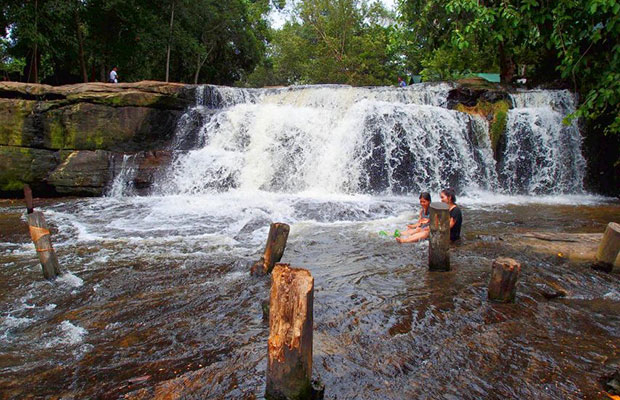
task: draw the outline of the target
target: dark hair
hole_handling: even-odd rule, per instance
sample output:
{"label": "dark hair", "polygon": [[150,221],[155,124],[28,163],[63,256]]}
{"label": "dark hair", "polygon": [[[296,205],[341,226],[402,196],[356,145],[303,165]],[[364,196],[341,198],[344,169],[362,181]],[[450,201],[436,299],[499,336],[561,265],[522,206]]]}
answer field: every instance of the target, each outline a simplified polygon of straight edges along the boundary
{"label": "dark hair", "polygon": [[450,188],[449,188],[441,190],[443,191],[440,192],[443,193],[443,194],[451,199],[452,203],[456,203],[456,195],[454,189]]}
{"label": "dark hair", "polygon": [[431,196],[429,192],[422,192],[419,197],[419,199],[424,199],[430,202],[431,202]]}

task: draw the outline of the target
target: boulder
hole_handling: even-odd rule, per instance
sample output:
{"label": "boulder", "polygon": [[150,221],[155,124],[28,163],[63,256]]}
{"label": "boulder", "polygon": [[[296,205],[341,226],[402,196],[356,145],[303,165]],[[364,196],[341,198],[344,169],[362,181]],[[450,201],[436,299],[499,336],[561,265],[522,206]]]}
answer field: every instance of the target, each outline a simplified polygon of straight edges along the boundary
{"label": "boulder", "polygon": [[58,165],[60,161],[58,153],[50,150],[0,145],[0,195],[5,196],[15,192],[20,193],[22,192],[24,184],[30,184],[36,193],[48,193],[51,189],[46,182],[47,174],[51,171]]}
{"label": "boulder", "polygon": [[109,179],[109,165],[110,153],[102,150],[95,151],[74,151],[69,154],[63,162],[54,169],[48,177],[47,182],[54,187],[59,194],[65,194],[93,196],[102,196]]}

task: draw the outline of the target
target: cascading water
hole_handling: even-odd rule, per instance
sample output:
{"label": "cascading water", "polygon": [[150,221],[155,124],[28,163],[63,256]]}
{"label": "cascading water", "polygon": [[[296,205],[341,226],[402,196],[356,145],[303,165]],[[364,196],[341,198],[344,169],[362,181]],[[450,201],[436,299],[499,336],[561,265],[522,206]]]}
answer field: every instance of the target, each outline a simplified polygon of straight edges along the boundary
{"label": "cascading water", "polygon": [[574,109],[572,95],[565,91],[538,91],[513,95],[514,109],[509,112],[504,151],[498,166],[493,158],[486,120],[445,108],[449,84],[434,85],[418,85],[407,88],[357,88],[333,85],[266,89],[238,89],[207,86],[200,88],[199,105],[189,113],[200,111],[201,128],[197,129],[196,123],[183,125],[179,137],[184,138],[194,135],[194,148],[176,159],[165,181],[160,184],[162,193],[170,194],[222,192],[231,189],[297,193],[306,192],[329,194],[400,194],[433,191],[449,186],[459,189],[479,189],[512,193],[581,193],[585,166],[581,150],[581,138],[575,122],[569,126],[562,125],[562,119]]}
{"label": "cascading water", "polygon": [[575,121],[567,125],[563,123],[564,117],[575,110],[573,95],[567,91],[532,91],[513,95],[514,109],[509,111],[506,135],[506,147],[499,167],[501,184],[510,193],[520,192],[531,193],[579,193],[583,191],[583,182],[586,163],[581,151],[582,139]]}
{"label": "cascading water", "polygon": [[136,167],[134,161],[136,155],[129,155],[125,154],[123,157],[119,172],[115,177],[108,191],[107,195],[111,197],[116,197],[129,196],[134,194],[133,179],[136,171]]}

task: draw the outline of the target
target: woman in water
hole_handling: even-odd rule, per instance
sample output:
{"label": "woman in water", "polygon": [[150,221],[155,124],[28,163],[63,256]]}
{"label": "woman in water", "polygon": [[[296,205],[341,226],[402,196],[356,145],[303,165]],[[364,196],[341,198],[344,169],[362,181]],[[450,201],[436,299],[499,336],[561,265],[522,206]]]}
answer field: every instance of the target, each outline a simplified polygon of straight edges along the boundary
{"label": "woman in water", "polygon": [[441,202],[445,203],[449,206],[450,222],[450,240],[454,242],[460,239],[460,235],[462,222],[462,214],[460,208],[456,204],[456,197],[454,189],[443,189],[440,194]]}
{"label": "woman in water", "polygon": [[401,232],[401,236],[396,238],[397,243],[405,243],[416,242],[425,239],[429,236],[429,208],[431,201],[431,195],[427,192],[422,192],[419,197],[421,207],[418,223],[409,225],[407,231]]}

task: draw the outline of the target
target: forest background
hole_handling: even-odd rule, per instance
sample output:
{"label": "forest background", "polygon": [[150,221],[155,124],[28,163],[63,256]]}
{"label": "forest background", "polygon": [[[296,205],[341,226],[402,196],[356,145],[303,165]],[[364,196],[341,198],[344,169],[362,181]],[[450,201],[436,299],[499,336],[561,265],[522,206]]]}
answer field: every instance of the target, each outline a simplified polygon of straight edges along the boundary
{"label": "forest background", "polygon": [[[282,85],[332,83],[358,86],[395,84],[396,77],[420,75],[423,81],[455,80],[479,71],[500,73],[502,83],[514,83],[515,78],[526,78],[528,86],[570,89],[579,94],[579,107],[574,116],[580,117],[591,175],[600,174],[600,188],[615,190],[620,162],[620,0],[397,0],[395,10],[389,10],[379,1],[357,0],[287,0],[244,0],[3,0],[0,10],[0,79],[57,85],[78,82],[105,81],[112,66],[118,66],[120,81],[154,80],[256,87]],[[270,14],[285,7],[291,10],[283,26],[272,28]]]}

